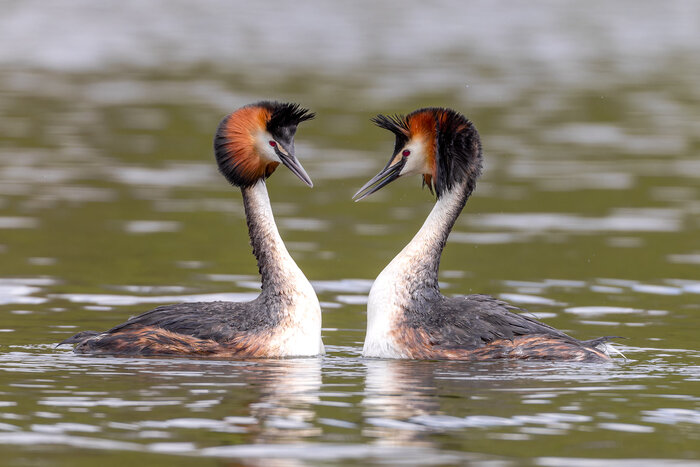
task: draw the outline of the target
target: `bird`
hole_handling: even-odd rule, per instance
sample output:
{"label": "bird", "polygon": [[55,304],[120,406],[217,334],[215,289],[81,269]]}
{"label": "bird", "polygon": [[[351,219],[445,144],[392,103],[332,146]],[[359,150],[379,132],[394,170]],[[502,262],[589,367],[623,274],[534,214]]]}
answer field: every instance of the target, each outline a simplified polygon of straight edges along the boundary
{"label": "bird", "polygon": [[465,360],[523,359],[598,362],[610,360],[606,344],[612,336],[580,341],[548,325],[520,313],[522,309],[485,294],[448,297],[441,294],[438,279],[440,258],[451,230],[474,190],[482,169],[482,143],[475,125],[462,114],[450,108],[429,107],[416,110],[406,115],[378,115],[372,119],[374,124],[395,134],[395,147],[387,165],[352,197],[358,202],[400,177],[422,175],[422,182],[436,197],[435,205],[416,235],[376,278],[369,292],[367,310],[367,328],[362,354],[366,357],[408,359]]}
{"label": "bird", "polygon": [[225,301],[184,303],[161,306],[132,318],[104,332],[83,331],[65,340],[60,344],[74,344],[75,353],[149,356],[158,355],[183,355],[228,358],[272,358],[321,355],[325,352],[321,336],[321,307],[311,284],[289,254],[276,226],[265,182],[281,163],[311,188],[313,183],[295,155],[294,138],[298,125],[315,117],[313,113],[297,104],[272,101],[261,101],[240,108],[223,118],[214,136],[214,152],[220,173],[234,186],[241,190],[253,254],[256,258],[262,284],[260,296],[249,302],[229,302]]}

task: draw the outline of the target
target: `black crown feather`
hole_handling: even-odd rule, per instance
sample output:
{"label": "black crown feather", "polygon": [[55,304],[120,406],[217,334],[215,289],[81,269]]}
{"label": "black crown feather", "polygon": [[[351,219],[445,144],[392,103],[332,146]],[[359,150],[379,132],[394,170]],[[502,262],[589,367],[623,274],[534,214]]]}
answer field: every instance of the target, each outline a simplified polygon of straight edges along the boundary
{"label": "black crown feather", "polygon": [[408,121],[405,116],[397,114],[390,116],[380,114],[370,120],[374,123],[374,124],[393,133],[397,136],[407,136],[409,133]]}
{"label": "black crown feather", "polygon": [[295,103],[285,103],[264,101],[256,104],[271,111],[271,116],[267,124],[267,130],[274,135],[278,133],[285,128],[294,128],[299,124],[304,121],[310,120],[314,118],[315,114]]}
{"label": "black crown feather", "polygon": [[393,133],[396,137],[396,141],[393,156],[394,156],[408,143],[409,137],[409,130],[408,121],[405,116],[397,114],[390,116],[380,114],[370,120],[374,123],[374,124]]}

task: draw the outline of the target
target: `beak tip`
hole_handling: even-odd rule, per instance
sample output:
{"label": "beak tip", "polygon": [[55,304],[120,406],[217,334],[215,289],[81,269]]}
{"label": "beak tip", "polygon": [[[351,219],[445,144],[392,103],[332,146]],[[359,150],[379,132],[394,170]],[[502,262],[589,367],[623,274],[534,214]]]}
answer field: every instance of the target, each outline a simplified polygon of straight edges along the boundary
{"label": "beak tip", "polygon": [[374,193],[394,180],[400,177],[400,173],[405,162],[403,161],[392,166],[388,166],[366,183],[352,198],[356,202],[360,201]]}
{"label": "beak tip", "polygon": [[365,193],[363,194],[361,190],[360,192],[356,193],[351,199],[355,202],[359,202],[361,201],[371,194],[372,193]]}
{"label": "beak tip", "polygon": [[282,164],[286,166],[293,173],[309,187],[313,188],[313,183],[311,179],[306,172],[301,164],[296,157],[292,156],[283,156],[279,154]]}

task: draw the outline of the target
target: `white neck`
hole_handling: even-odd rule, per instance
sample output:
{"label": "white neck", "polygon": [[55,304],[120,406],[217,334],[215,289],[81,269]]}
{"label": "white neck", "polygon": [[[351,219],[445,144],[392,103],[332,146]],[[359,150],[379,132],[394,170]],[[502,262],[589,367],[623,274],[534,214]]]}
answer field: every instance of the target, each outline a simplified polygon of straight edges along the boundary
{"label": "white neck", "polygon": [[394,343],[391,332],[407,311],[420,306],[421,302],[439,296],[438,275],[440,257],[450,232],[466,201],[465,186],[459,186],[442,195],[415,236],[378,276],[370,290],[368,302],[367,331],[363,351],[363,356],[391,358],[402,358],[406,357]]}
{"label": "white neck", "polygon": [[281,331],[279,345],[284,348],[283,355],[317,355],[324,352],[321,340],[321,311],[317,296],[308,280],[290,255],[280,235],[275,222],[265,182],[262,180],[251,187],[242,189],[246,215],[253,252],[257,259],[259,271],[262,277],[262,293],[260,298],[277,314],[279,329],[274,331]]}

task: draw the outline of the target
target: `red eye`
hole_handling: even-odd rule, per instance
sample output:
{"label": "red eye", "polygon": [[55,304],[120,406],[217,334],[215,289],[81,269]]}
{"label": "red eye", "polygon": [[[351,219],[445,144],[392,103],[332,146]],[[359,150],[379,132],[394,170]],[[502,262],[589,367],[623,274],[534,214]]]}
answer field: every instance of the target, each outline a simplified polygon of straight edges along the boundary
{"label": "red eye", "polygon": [[271,140],[270,139],[269,144],[270,146],[274,148],[275,146],[276,148],[277,144],[275,141]]}
{"label": "red eye", "polygon": [[409,150],[405,150],[402,152],[402,156],[404,157],[408,157],[411,153],[411,151]]}

